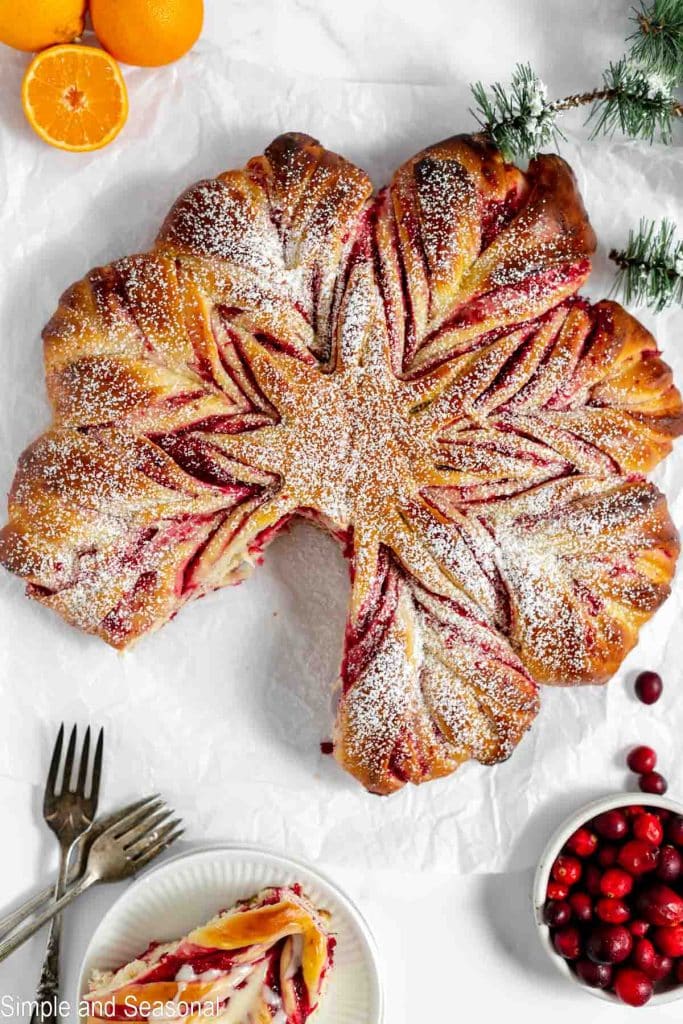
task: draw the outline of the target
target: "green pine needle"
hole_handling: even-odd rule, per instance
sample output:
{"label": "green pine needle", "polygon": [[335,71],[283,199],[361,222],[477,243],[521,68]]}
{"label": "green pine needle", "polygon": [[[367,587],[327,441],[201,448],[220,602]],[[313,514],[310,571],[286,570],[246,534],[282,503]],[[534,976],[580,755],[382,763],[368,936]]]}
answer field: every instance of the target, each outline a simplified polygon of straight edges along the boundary
{"label": "green pine needle", "polygon": [[673,84],[667,77],[635,64],[629,58],[623,58],[616,63],[612,63],[603,74],[604,86],[592,109],[589,120],[596,118],[592,137],[602,133],[611,135],[618,129],[628,136],[653,142],[658,135],[663,143],[671,142],[673,119],[675,115],[675,102],[673,96]]}
{"label": "green pine needle", "polygon": [[529,64],[517,64],[511,79],[509,95],[498,82],[490,86],[490,97],[481,81],[470,88],[478,108],[473,112],[479,123],[502,152],[505,159],[512,160],[516,157],[529,158],[562,135],[555,123],[556,113],[547,99],[545,87]]}
{"label": "green pine needle", "polygon": [[619,268],[615,283],[614,291],[621,291],[626,302],[649,306],[655,312],[660,312],[672,303],[683,305],[683,240],[675,240],[675,223],[665,219],[658,223],[642,220],[637,233],[631,230],[626,247],[623,251],[611,250],[610,257]]}
{"label": "green pine needle", "polygon": [[632,57],[651,69],[657,70],[679,83],[683,78],[683,0],[655,0],[648,6],[641,0],[640,9],[634,9],[634,15],[631,20],[639,27],[629,38],[633,43],[631,51]]}

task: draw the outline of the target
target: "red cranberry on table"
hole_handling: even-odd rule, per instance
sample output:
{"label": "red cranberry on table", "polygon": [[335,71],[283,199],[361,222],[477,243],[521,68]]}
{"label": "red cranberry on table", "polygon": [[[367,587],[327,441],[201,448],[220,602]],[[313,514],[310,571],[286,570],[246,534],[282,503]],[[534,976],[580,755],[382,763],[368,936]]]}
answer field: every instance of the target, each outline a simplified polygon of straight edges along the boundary
{"label": "red cranberry on table", "polygon": [[618,855],[618,864],[632,875],[639,876],[655,869],[659,858],[659,849],[652,844],[640,839],[627,841],[621,848]]}
{"label": "red cranberry on table", "polygon": [[656,928],[653,933],[653,941],[658,950],[666,956],[673,958],[679,958],[683,957],[683,926],[679,925],[672,927],[664,927]]}
{"label": "red cranberry on table", "polygon": [[559,955],[568,960],[577,960],[581,955],[581,937],[577,928],[573,926],[567,926],[555,932],[553,939],[554,946]]}
{"label": "red cranberry on table", "polygon": [[591,987],[605,989],[610,987],[612,981],[613,971],[612,967],[607,964],[599,964],[587,959],[582,959],[577,962],[576,967],[576,971],[579,978],[587,985]]}
{"label": "red cranberry on table", "polygon": [[594,820],[593,825],[597,833],[602,837],[611,841],[615,841],[623,839],[628,834],[628,823],[624,813],[620,810],[611,810],[601,814]]}
{"label": "red cranberry on table", "polygon": [[659,795],[663,795],[668,790],[668,784],[665,778],[659,773],[655,771],[640,776],[639,781],[639,787],[642,792]]}
{"label": "red cranberry on table", "polygon": [[584,923],[590,921],[593,915],[593,904],[591,898],[587,893],[580,891],[576,891],[570,894],[568,901],[573,915],[577,921]]}
{"label": "red cranberry on table", "polygon": [[616,867],[607,870],[602,876],[600,880],[600,890],[602,894],[608,897],[621,898],[625,897],[632,891],[634,882],[633,877],[626,871],[622,868]]}
{"label": "red cranberry on table", "polygon": [[669,883],[677,881],[683,869],[683,858],[677,849],[673,846],[668,844],[660,848],[660,855],[655,875],[663,881]]}
{"label": "red cranberry on table", "polygon": [[637,774],[643,774],[651,772],[655,769],[657,762],[657,753],[650,747],[642,745],[632,749],[628,755],[627,760],[627,764],[630,770]]}
{"label": "red cranberry on table", "polygon": [[650,705],[658,701],[661,695],[663,687],[661,677],[656,673],[652,671],[643,671],[637,677],[635,683],[635,692],[641,702]]}
{"label": "red cranberry on table", "polygon": [[614,924],[623,924],[629,920],[631,916],[630,910],[626,903],[620,899],[609,897],[602,897],[597,901],[595,909],[597,917],[604,922]]}
{"label": "red cranberry on table", "polygon": [[615,992],[620,1000],[630,1006],[637,1007],[645,1005],[653,995],[653,983],[642,971],[629,967],[623,967],[617,971],[614,983]]}
{"label": "red cranberry on table", "polygon": [[567,841],[566,846],[571,852],[580,857],[585,858],[592,856],[598,845],[598,840],[596,835],[587,828],[583,827],[575,832]]}
{"label": "red cranberry on table", "polygon": [[553,928],[559,928],[569,923],[572,916],[572,909],[569,903],[565,901],[549,901],[545,904],[544,911],[544,919],[549,926]]}
{"label": "red cranberry on table", "polygon": [[595,927],[589,934],[586,944],[586,952],[589,958],[597,963],[606,963],[611,964],[620,963],[627,959],[631,952],[633,944],[631,933],[622,925],[604,924]]}

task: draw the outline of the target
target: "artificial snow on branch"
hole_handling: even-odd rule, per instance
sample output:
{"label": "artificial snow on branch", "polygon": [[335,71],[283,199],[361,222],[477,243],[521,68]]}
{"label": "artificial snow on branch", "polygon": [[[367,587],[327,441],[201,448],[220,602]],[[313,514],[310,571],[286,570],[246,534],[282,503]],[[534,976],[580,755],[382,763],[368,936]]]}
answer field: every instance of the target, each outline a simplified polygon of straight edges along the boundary
{"label": "artificial snow on branch", "polygon": [[630,231],[626,248],[620,251],[613,249],[609,255],[619,268],[614,289],[623,292],[625,301],[648,306],[655,312],[659,312],[672,303],[683,304],[683,240],[675,239],[675,224],[666,219],[657,224],[651,221],[641,220],[638,232]]}

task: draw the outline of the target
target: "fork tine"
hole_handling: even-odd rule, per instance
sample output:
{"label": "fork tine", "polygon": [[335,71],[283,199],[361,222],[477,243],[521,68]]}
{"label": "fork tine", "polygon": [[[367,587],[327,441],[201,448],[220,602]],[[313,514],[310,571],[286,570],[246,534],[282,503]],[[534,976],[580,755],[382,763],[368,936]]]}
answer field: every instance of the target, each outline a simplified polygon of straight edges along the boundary
{"label": "fork tine", "polygon": [[64,765],[64,769],[61,789],[62,793],[68,792],[70,789],[74,763],[77,735],[77,727],[75,724],[71,732]]}
{"label": "fork tine", "polygon": [[114,838],[119,839],[126,836],[129,832],[143,825],[146,819],[161,809],[165,804],[162,798],[159,797],[154,799],[152,803],[135,811],[132,811],[112,825],[109,831]]}
{"label": "fork tine", "polygon": [[163,830],[159,827],[165,824],[165,830],[171,829],[181,823],[179,819],[169,822],[171,811],[166,808],[159,813],[146,824],[145,832],[137,839],[125,844],[124,848],[128,856],[133,857],[140,853],[149,842],[161,838]]}
{"label": "fork tine", "polygon": [[134,860],[135,870],[136,872],[149,863],[160,854],[167,849],[184,834],[185,829],[179,829],[170,835],[162,841],[156,843],[141,854]]}
{"label": "fork tine", "polygon": [[48,806],[49,801],[55,796],[57,779],[61,759],[64,736],[64,724],[62,723],[59,730],[55,744],[49,769],[45,792],[44,805],[44,810],[45,814],[49,813]]}
{"label": "fork tine", "polygon": [[90,793],[90,800],[92,800],[96,811],[98,801],[103,757],[103,746],[104,730],[101,728],[99,733],[95,752]]}
{"label": "fork tine", "polygon": [[126,852],[129,853],[129,848],[158,828],[158,826],[168,819],[173,812],[168,807],[164,806],[159,809],[155,809],[155,812],[147,815],[136,825],[119,838],[119,842]]}
{"label": "fork tine", "polygon": [[85,735],[81,751],[81,756],[75,793],[81,797],[85,797],[85,788],[87,779],[87,775],[89,763],[90,739],[90,727],[88,726]]}

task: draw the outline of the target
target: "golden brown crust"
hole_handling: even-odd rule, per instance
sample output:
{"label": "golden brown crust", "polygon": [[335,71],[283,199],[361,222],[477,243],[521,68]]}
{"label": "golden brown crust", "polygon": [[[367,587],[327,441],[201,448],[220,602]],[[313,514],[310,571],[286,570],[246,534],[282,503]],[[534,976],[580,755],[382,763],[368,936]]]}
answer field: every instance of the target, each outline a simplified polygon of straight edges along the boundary
{"label": "golden brown crust", "polygon": [[375,197],[366,174],[306,136],[291,133],[276,140],[245,168],[193,186],[175,203],[152,250],[97,269],[67,291],[44,333],[47,385],[54,412],[53,427],[21,457],[0,542],[1,562],[28,582],[30,594],[71,622],[122,648],[166,622],[190,599],[244,578],[274,535],[298,512],[311,516],[335,535],[349,555],[353,584],[334,751],[339,761],[371,790],[382,793],[449,773],[470,756],[488,764],[509,756],[538,711],[535,681],[553,683],[603,682],[635,643],[639,627],[667,596],[679,545],[662,496],[640,477],[665,457],[683,426],[681,398],[650,334],[615,302],[589,303],[576,295],[588,275],[595,239],[569,166],[557,156],[539,156],[525,173],[512,166],[481,136],[451,138],[419,153]]}

